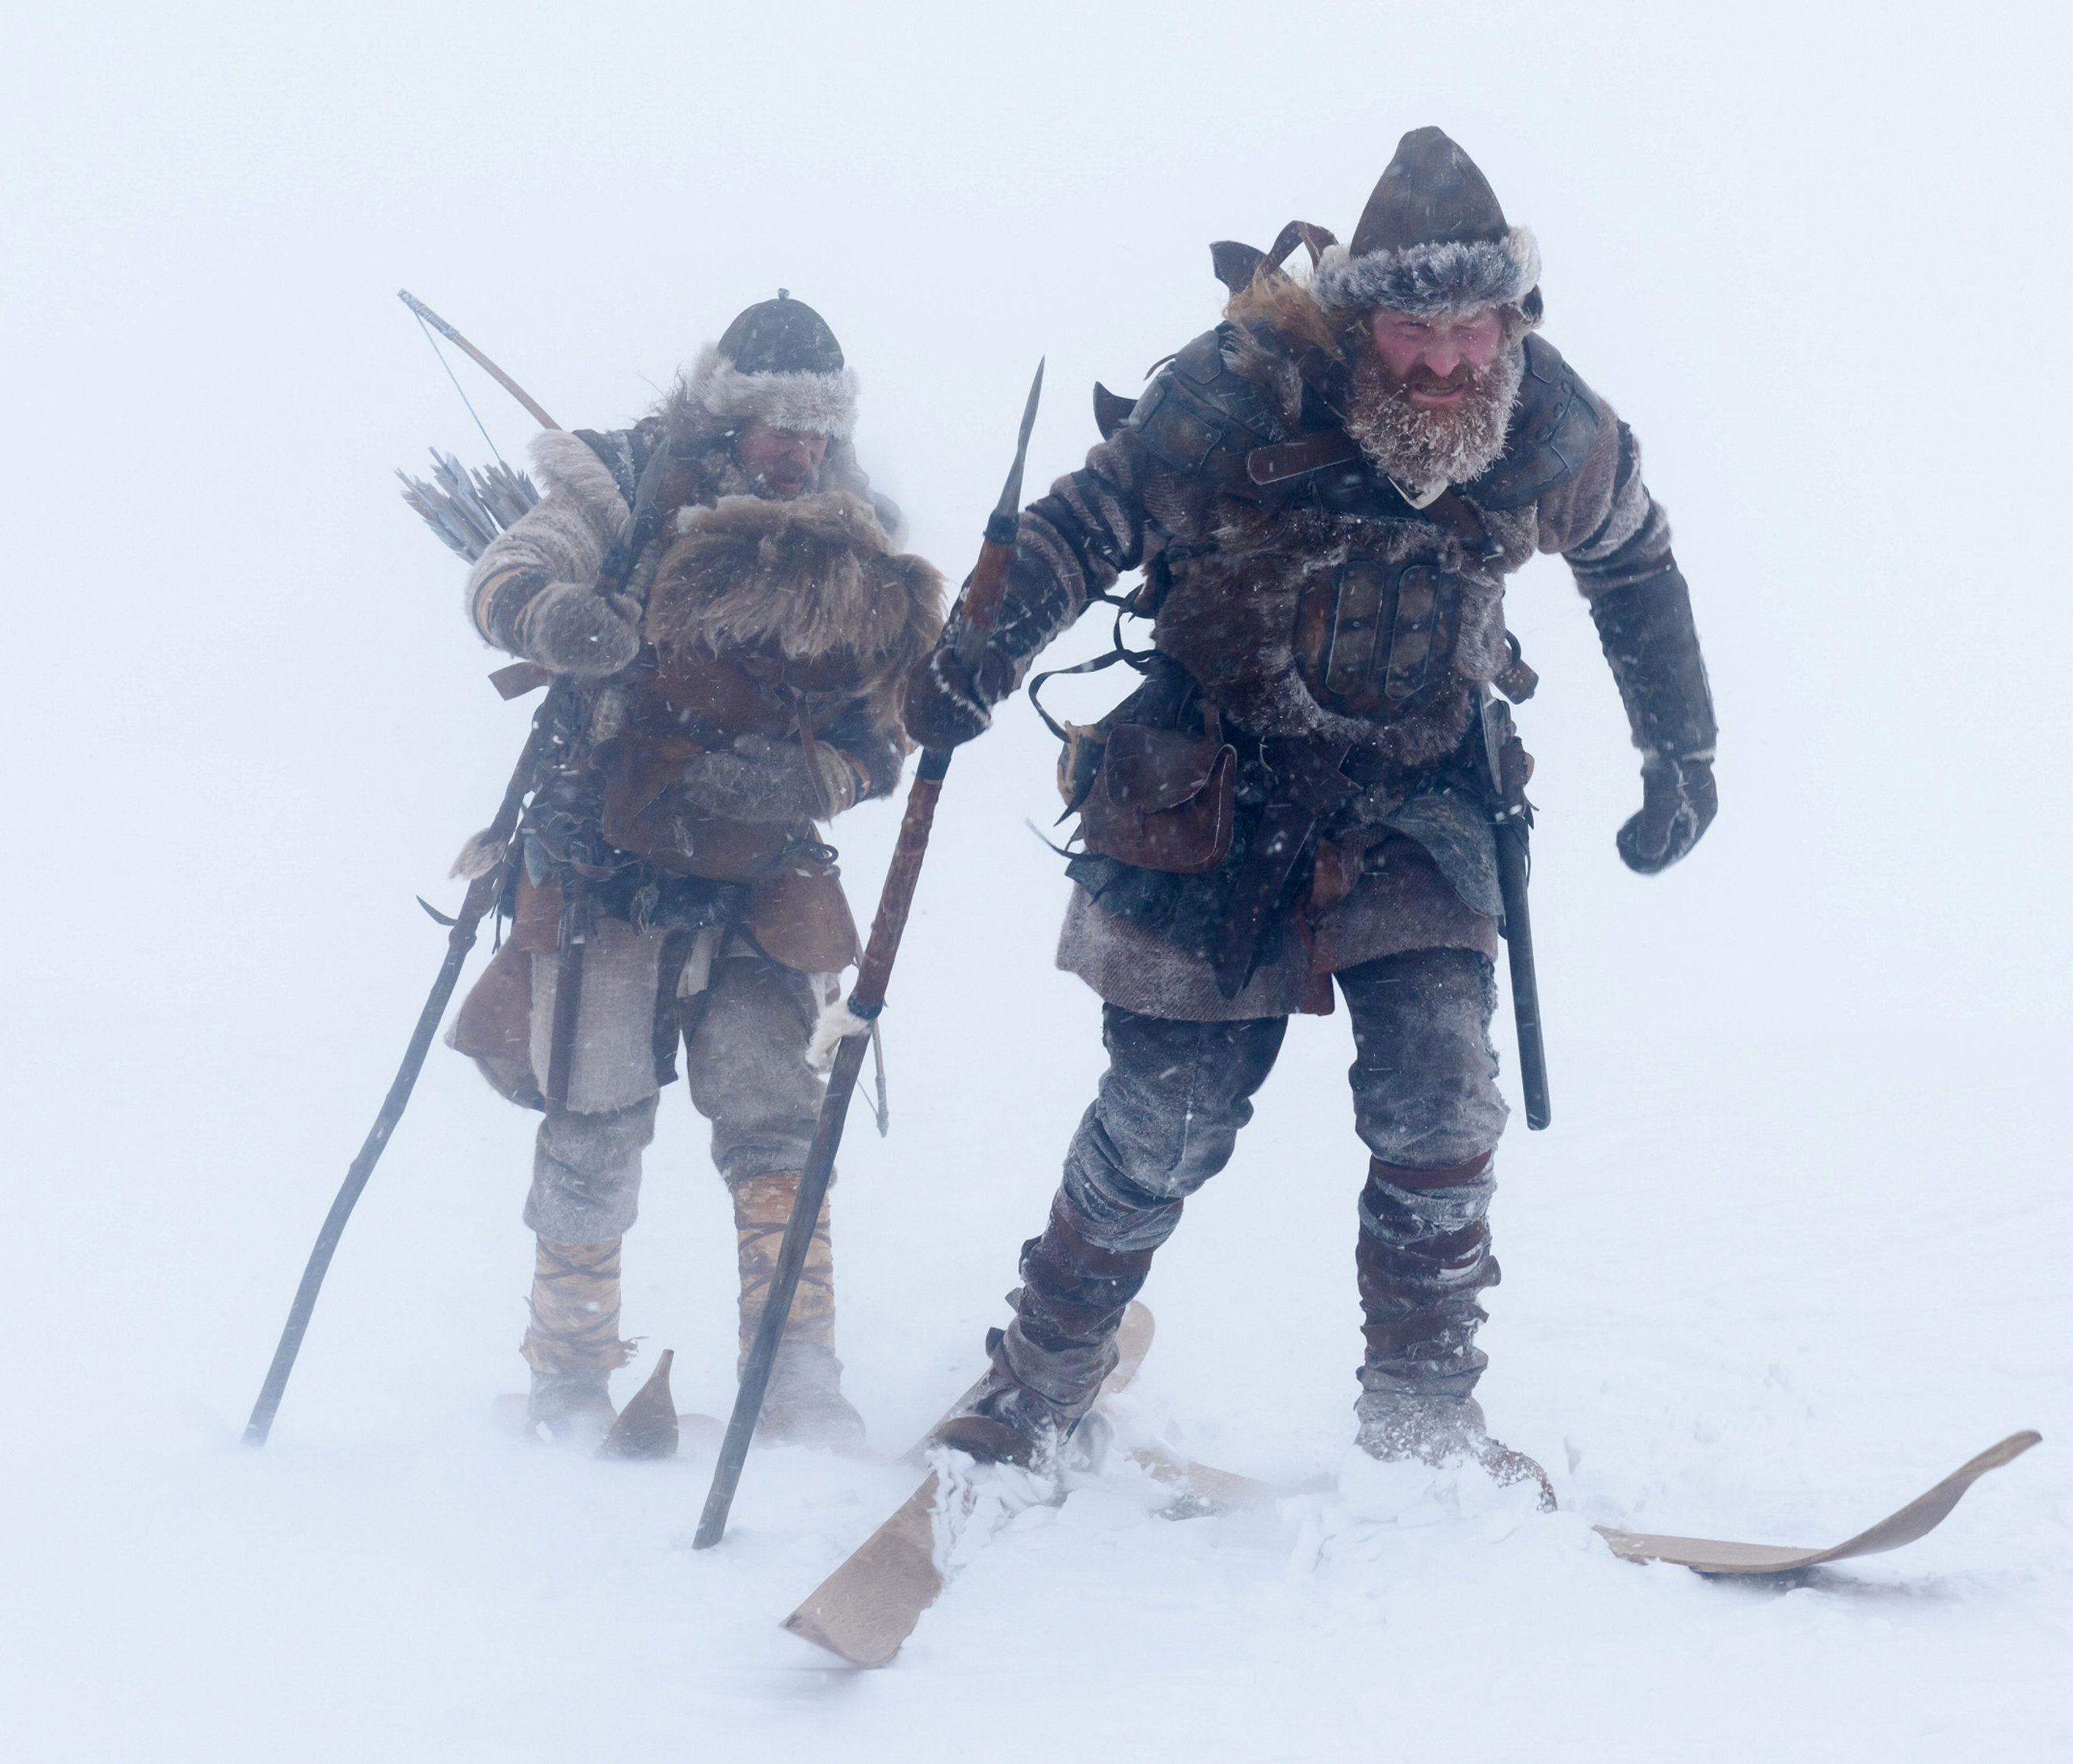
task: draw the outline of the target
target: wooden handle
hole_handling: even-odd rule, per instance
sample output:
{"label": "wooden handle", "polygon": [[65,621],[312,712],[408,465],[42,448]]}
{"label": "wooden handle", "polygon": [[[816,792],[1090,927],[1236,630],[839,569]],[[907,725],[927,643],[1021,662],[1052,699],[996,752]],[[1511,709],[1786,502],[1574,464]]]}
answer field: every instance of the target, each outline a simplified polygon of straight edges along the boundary
{"label": "wooden handle", "polygon": [[1004,544],[989,539],[982,545],[978,560],[961,593],[958,610],[961,628],[958,657],[968,670],[977,667],[987,637],[995,621],[1008,582],[1008,567],[1015,550],[1012,541]]}
{"label": "wooden handle", "polygon": [[903,820],[852,995],[852,1009],[867,1017],[883,1005],[927,850],[937,804],[950,757],[950,750],[927,750],[924,754],[908,800]]}

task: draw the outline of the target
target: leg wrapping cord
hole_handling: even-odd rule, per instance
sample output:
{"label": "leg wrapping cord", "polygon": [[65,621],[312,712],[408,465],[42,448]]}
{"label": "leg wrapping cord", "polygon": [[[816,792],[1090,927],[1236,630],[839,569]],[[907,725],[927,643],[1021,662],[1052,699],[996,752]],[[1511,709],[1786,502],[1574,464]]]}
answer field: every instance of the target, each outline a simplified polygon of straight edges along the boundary
{"label": "leg wrapping cord", "polygon": [[634,1343],[619,1339],[621,1239],[587,1244],[561,1243],[542,1237],[536,1240],[536,1264],[530,1299],[530,1322],[520,1350],[531,1369],[541,1374],[606,1373],[627,1364],[634,1355]]}
{"label": "leg wrapping cord", "polygon": [[[740,1281],[738,1370],[744,1366],[760,1325],[782,1238],[802,1178],[799,1172],[777,1172],[744,1178],[732,1186]],[[824,1195],[782,1338],[833,1348],[835,1316],[830,1207]]]}
{"label": "leg wrapping cord", "polygon": [[1118,1358],[1115,1341],[1126,1306],[1144,1285],[1154,1250],[1107,1251],[1088,1241],[1065,1193],[1056,1197],[1045,1232],[1024,1244],[1020,1269],[1024,1285],[1016,1297],[1017,1317],[1004,1337],[999,1351],[1014,1378],[1074,1419],[1090,1407]]}
{"label": "leg wrapping cord", "polygon": [[1402,1389],[1467,1396],[1487,1365],[1487,1355],[1473,1345],[1477,1329],[1487,1318],[1477,1296],[1500,1279],[1486,1215],[1496,1185],[1487,1151],[1463,1164],[1440,1170],[1413,1170],[1373,1161],[1359,1205],[1360,1231],[1356,1259],[1366,1347],[1360,1381],[1367,1391]]}

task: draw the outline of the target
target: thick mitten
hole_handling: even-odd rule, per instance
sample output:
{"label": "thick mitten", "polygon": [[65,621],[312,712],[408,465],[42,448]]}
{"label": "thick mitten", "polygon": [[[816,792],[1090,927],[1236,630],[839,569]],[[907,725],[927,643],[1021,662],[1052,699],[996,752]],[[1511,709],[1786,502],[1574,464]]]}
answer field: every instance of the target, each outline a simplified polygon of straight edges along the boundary
{"label": "thick mitten", "polygon": [[1711,758],[1683,758],[1651,753],[1644,760],[1642,773],[1644,801],[1642,809],[1623,825],[1616,840],[1620,855],[1630,868],[1642,874],[1655,874],[1684,857],[1694,847],[1717,815],[1717,800]]}
{"label": "thick mitten", "polygon": [[856,768],[839,750],[824,744],[817,746],[810,761],[801,745],[746,734],[736,740],[733,748],[701,755],[687,762],[679,778],[683,796],[706,812],[738,820],[784,824],[830,819],[849,808],[856,799],[861,782]]}
{"label": "thick mitten", "polygon": [[983,650],[976,672],[960,659],[958,627],[954,619],[933,650],[917,663],[907,679],[901,714],[910,739],[922,748],[944,749],[972,740],[991,727],[992,706],[1014,689],[1015,664],[991,645]]}
{"label": "thick mitten", "polygon": [[587,587],[566,582],[552,584],[536,595],[521,617],[518,635],[526,657],[558,672],[594,677],[615,673],[633,660],[641,647],[639,604],[623,596],[602,596]]}

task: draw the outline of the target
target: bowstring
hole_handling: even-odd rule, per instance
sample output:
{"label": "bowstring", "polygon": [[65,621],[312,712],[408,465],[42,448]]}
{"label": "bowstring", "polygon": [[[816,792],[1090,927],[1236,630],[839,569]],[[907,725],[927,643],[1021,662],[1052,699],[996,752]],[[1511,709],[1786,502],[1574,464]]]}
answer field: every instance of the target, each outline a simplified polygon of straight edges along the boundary
{"label": "bowstring", "polygon": [[439,345],[432,331],[422,315],[414,314],[429,343],[484,437],[500,464],[505,463],[501,453]]}

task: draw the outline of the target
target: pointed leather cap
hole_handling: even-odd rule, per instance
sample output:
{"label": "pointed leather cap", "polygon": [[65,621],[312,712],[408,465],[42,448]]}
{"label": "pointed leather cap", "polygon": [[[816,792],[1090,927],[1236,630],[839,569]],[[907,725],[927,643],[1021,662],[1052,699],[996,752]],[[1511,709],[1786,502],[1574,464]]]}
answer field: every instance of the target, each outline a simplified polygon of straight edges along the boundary
{"label": "pointed leather cap", "polygon": [[1405,134],[1369,199],[1346,249],[1327,249],[1321,257],[1312,293],[1327,308],[1358,310],[1387,308],[1424,317],[1515,305],[1537,323],[1538,248],[1528,230],[1510,225],[1490,185],[1466,153],[1436,126]]}
{"label": "pointed leather cap", "polygon": [[1350,252],[1356,258],[1375,252],[1399,252],[1416,245],[1449,242],[1502,244],[1510,230],[1493,188],[1468,154],[1439,128],[1424,127],[1405,134],[1366,205],[1350,241]]}

